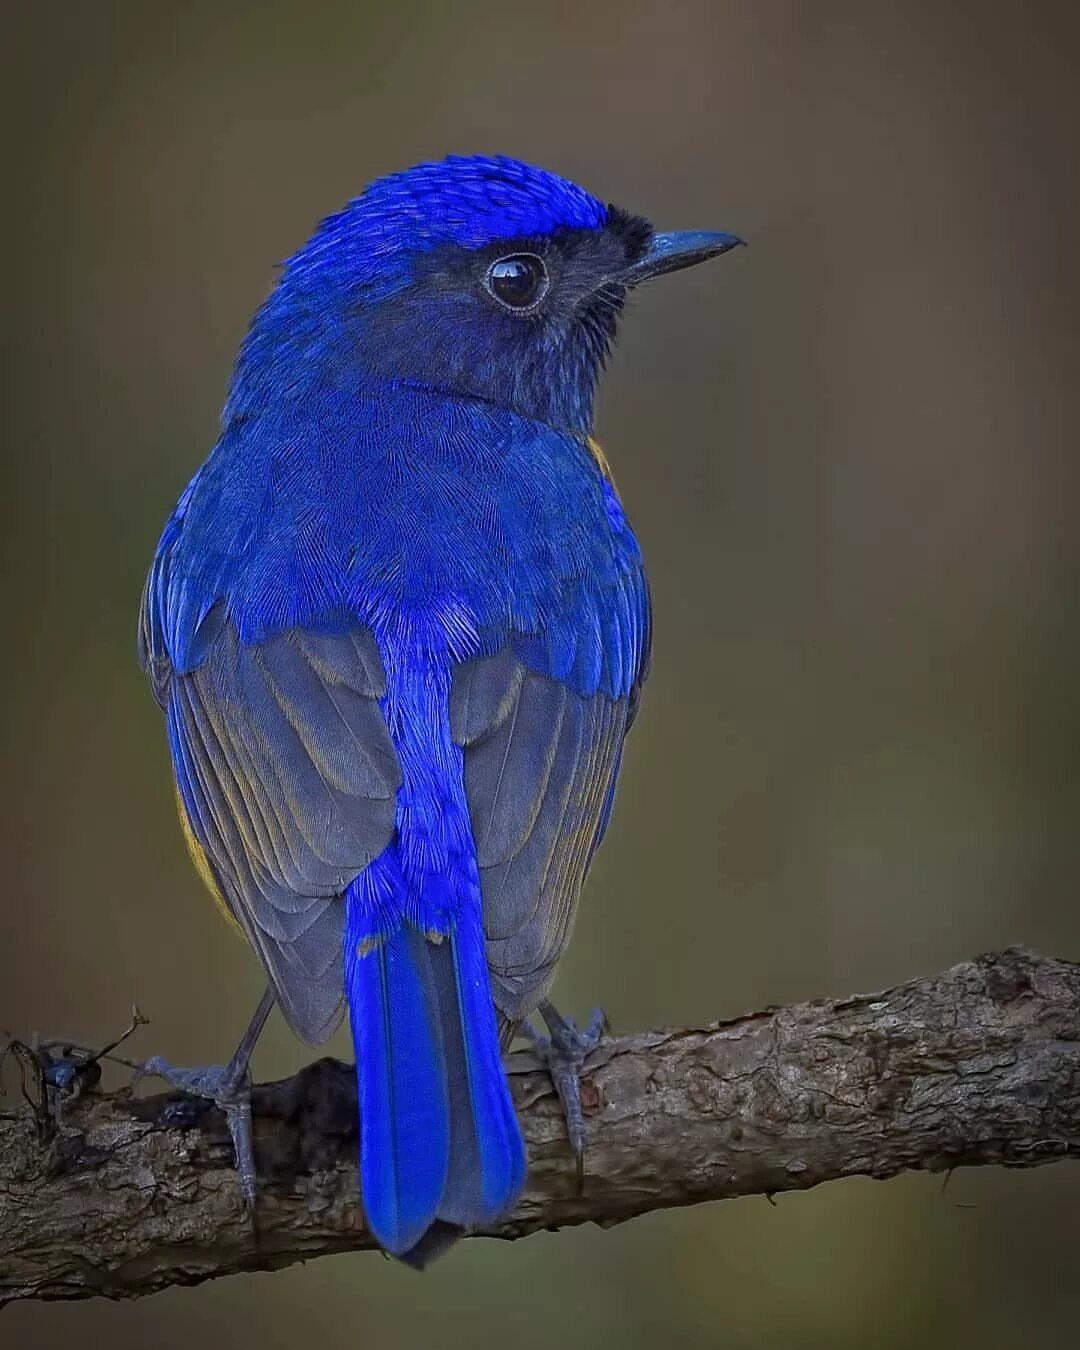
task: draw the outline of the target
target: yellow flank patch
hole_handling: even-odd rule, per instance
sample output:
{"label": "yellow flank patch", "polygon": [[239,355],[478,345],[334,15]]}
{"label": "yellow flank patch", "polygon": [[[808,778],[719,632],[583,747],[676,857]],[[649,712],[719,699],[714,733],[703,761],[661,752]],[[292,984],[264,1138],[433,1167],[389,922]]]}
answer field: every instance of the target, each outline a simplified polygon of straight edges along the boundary
{"label": "yellow flank patch", "polygon": [[597,440],[590,436],[586,441],[588,449],[603,475],[614,489],[615,485],[611,469],[603,449]]}
{"label": "yellow flank patch", "polygon": [[204,849],[195,835],[178,787],[174,784],[177,807],[184,838],[192,861],[196,871],[218,906],[221,912],[231,927],[243,937],[243,932],[229,908],[212,872]]}
{"label": "yellow flank patch", "polygon": [[435,945],[441,945],[445,939],[445,935],[437,930],[430,929],[425,931],[425,938]]}
{"label": "yellow flank patch", "polygon": [[382,943],[382,939],[375,937],[370,937],[363,940],[357,945],[356,952],[357,957],[362,959],[370,955],[380,947]]}

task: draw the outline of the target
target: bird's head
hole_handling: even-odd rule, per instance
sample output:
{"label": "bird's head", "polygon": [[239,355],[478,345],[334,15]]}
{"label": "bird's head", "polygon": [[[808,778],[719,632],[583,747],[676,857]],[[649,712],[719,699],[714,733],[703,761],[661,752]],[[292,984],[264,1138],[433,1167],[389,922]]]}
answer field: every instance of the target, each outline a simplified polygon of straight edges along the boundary
{"label": "bird's head", "polygon": [[304,397],[321,388],[347,389],[372,379],[435,389],[460,397],[480,399],[569,431],[589,431],[596,380],[610,348],[628,289],[648,278],[720,255],[740,242],[734,235],[715,232],[657,233],[646,220],[598,200],[581,188],[553,174],[508,158],[454,157],[379,179],[340,212],[324,220],[309,241],[285,264],[277,287],[257,314],[240,353],[226,414],[257,410],[269,400]]}

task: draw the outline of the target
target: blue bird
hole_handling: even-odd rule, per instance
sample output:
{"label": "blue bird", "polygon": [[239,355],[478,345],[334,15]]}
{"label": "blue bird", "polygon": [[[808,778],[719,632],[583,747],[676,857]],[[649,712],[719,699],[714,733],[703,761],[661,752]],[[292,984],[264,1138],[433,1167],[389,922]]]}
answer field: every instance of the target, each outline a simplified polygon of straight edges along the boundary
{"label": "blue bird", "polygon": [[572,1070],[589,1041],[545,999],[571,932],[585,875],[609,819],[624,739],[635,715],[650,652],[650,601],[641,553],[592,432],[594,392],[628,289],[648,278],[719,255],[740,241],[725,233],[664,233],[555,175],[507,158],[453,158],[380,179],[333,217],[289,260],[243,341],[225,405],[220,438],[166,523],[145,588],[140,621],[140,658],[165,715],[182,827],[197,871],[261,959],[270,987],[229,1065],[185,1072],[156,1059],[146,1067],[222,1103],[230,1119],[245,1198],[254,1199],[247,1060],[274,1000],[299,1038],[321,1044],[348,1010],[357,1058],[362,1202],[368,1227],[385,1250],[420,1267],[462,1232],[491,1226],[512,1208],[525,1180],[526,1157],[500,1056],[517,1029],[538,1007],[553,1028],[549,1051],[576,1148],[583,1138]]}

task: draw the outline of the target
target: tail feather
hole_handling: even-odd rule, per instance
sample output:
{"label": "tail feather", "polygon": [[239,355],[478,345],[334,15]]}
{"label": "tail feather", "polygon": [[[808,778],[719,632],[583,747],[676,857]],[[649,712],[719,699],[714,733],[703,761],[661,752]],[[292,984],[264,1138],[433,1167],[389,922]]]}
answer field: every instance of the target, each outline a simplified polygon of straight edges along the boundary
{"label": "tail feather", "polygon": [[373,1232],[387,1250],[397,1253],[414,1246],[429,1226],[446,1185],[450,1147],[446,1076],[440,1041],[432,1016],[432,1002],[415,949],[424,939],[404,926],[366,955],[360,956],[354,947],[347,961],[347,988],[358,1067],[358,1083],[361,1120],[361,1180],[364,1209]]}
{"label": "tail feather", "polygon": [[361,1117],[361,1181],[366,1219],[383,1248],[420,1267],[445,1250],[461,1232],[491,1223],[512,1206],[525,1180],[525,1153],[502,1065],[479,915],[463,916],[444,940],[433,940],[404,922],[375,946],[367,943],[359,956],[357,938],[362,926],[347,920],[346,983],[356,1051]]}
{"label": "tail feather", "polygon": [[[457,1016],[443,1022],[457,1030],[458,1044],[446,1055],[452,1077],[467,1087],[467,1100],[456,1109],[452,1123],[452,1152],[466,1131],[471,1135],[478,1168],[470,1174],[464,1166],[451,1167],[446,1198],[446,1217],[473,1227],[494,1221],[512,1206],[525,1182],[526,1163],[524,1146],[502,1064],[498,1026],[490,991],[483,936],[478,914],[463,916],[451,940]],[[463,1220],[450,1213],[450,1202],[462,1205],[466,1212]],[[469,1181],[468,1193],[462,1194],[462,1181]]]}

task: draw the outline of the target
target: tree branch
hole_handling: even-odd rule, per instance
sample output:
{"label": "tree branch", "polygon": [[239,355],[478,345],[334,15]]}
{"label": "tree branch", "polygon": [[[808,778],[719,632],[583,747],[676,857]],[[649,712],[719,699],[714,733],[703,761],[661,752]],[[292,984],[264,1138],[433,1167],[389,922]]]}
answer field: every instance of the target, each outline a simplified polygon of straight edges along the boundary
{"label": "tree branch", "polygon": [[[1080,966],[1013,948],[882,993],[772,1009],[702,1028],[644,1033],[605,1040],[588,1061],[582,1090],[591,1133],[584,1193],[579,1192],[559,1109],[548,1080],[527,1053],[511,1057],[511,1079],[530,1154],[529,1182],[521,1203],[495,1235],[508,1238],[587,1221],[609,1225],[654,1209],[729,1197],[804,1188],[856,1174],[887,1178],[907,1169],[942,1170],[964,1165],[1034,1166],[1073,1155],[1080,1149]],[[20,1298],[131,1297],[243,1270],[276,1268],[321,1254],[371,1246],[358,1204],[356,1101],[352,1068],[323,1059],[285,1081],[257,1086],[254,1101],[259,1188],[256,1238],[244,1213],[224,1123],[217,1109],[175,1093],[140,1099],[87,1095],[67,1105],[60,1129],[45,1143],[29,1106],[0,1117],[0,1303]]]}

